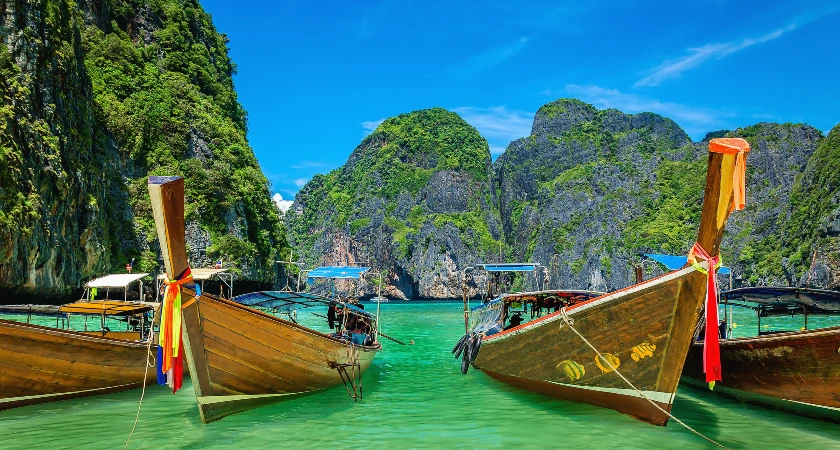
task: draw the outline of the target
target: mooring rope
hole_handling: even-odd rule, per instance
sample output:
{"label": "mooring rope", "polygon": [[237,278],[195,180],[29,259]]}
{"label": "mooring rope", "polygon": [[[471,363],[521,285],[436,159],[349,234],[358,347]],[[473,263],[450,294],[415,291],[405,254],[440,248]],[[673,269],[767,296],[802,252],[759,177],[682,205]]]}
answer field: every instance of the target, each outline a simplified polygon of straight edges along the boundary
{"label": "mooring rope", "polygon": [[154,330],[155,317],[157,312],[156,310],[151,320],[147,346],[147,357],[144,371],[144,375],[142,385],[141,395],[134,423],[128,438],[123,449],[126,450],[136,428],[138,422],[143,399],[144,397],[148,372],[148,368],[157,366],[154,360],[150,366],[150,359],[153,359],[151,352],[151,345],[154,335]]}
{"label": "mooring rope", "polygon": [[616,367],[612,365],[610,361],[603,357],[601,353],[573,326],[575,320],[567,315],[565,307],[560,308],[561,316],[571,330],[581,338],[597,355],[604,362],[630,387],[643,398],[660,411],[690,431],[711,443],[721,448],[729,450],[728,448],[691,427],[658,405],[632,384],[624,375],[620,373]]}

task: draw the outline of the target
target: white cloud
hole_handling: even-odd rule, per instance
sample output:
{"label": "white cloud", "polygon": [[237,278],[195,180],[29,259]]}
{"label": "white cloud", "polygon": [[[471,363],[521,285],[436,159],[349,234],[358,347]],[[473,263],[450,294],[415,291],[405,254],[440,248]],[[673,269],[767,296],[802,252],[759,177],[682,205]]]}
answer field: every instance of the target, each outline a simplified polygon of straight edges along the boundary
{"label": "white cloud", "polygon": [[298,163],[290,166],[288,166],[292,169],[301,170],[299,169],[315,168],[319,168],[326,167],[325,163],[317,161],[299,161]]}
{"label": "white cloud", "polygon": [[467,107],[454,108],[453,111],[457,113],[467,122],[474,127],[486,138],[491,142],[498,141],[506,146],[511,141],[530,135],[534,113],[516,110],[509,110],[502,106],[495,106],[490,108]]}
{"label": "white cloud", "polygon": [[485,108],[473,107],[456,107],[452,110],[457,113],[468,123],[477,129],[480,134],[488,140],[491,156],[495,157],[503,153],[510,142],[530,135],[534,114],[535,113],[517,110],[509,110],[503,106],[496,106]]}
{"label": "white cloud", "polygon": [[469,58],[461,63],[445,70],[447,72],[462,76],[468,76],[491,68],[500,65],[520,52],[524,49],[528,41],[528,37],[521,37],[513,42],[499,47],[493,48]]}
{"label": "white cloud", "polygon": [[361,123],[363,130],[363,135],[366,136],[370,134],[375,131],[378,126],[387,119],[383,118],[378,120],[372,121],[365,121]]}
{"label": "white cloud", "polygon": [[666,80],[681,77],[682,73],[691,69],[698,67],[710,59],[720,59],[749,47],[776,39],[785,33],[796,28],[796,24],[792,24],[755,38],[746,38],[738,42],[732,42],[717,44],[707,44],[700,47],[688,49],[688,54],[678,58],[665,61],[658,66],[650,70],[646,76],[634,84],[635,87],[648,86],[657,86]]}
{"label": "white cloud", "polygon": [[307,178],[297,178],[299,179],[295,179],[293,182],[297,187],[301,188],[306,185],[306,183],[310,180]]}
{"label": "white cloud", "polygon": [[566,85],[566,92],[571,95],[594,105],[599,108],[615,108],[628,113],[653,112],[664,116],[676,121],[691,135],[708,131],[713,127],[723,125],[721,117],[731,117],[731,114],[724,111],[693,107],[671,102],[666,102],[655,99],[592,85],[587,86],[573,85]]}
{"label": "white cloud", "polygon": [[288,200],[284,200],[281,194],[275,193],[272,198],[274,202],[281,211],[285,213],[292,205],[294,201]]}

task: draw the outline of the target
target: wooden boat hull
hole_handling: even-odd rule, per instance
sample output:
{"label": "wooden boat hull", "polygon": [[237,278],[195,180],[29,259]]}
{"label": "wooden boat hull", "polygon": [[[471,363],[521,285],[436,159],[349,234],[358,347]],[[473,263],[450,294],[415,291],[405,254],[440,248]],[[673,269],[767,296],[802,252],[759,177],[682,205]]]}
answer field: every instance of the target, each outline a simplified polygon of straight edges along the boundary
{"label": "wooden boat hull", "polygon": [[142,386],[145,372],[148,384],[156,384],[156,371],[151,367],[146,374],[147,343],[122,340],[10,321],[0,320],[0,410],[23,406],[134,389]]}
{"label": "wooden boat hull", "polygon": [[[692,337],[692,332],[701,312],[705,289],[706,276],[690,267],[633,287],[568,307],[566,312],[576,329],[616,367],[618,371],[661,408],[669,412]],[[485,338],[473,365],[492,377],[514,386],[558,398],[612,409],[656,425],[666,425],[668,417],[628,385],[576,334],[567,325],[560,311],[528,323]]]}
{"label": "wooden boat hull", "polygon": [[[722,381],[716,383],[713,392],[749,403],[785,411],[806,417],[840,423],[840,326],[822,329],[778,334],[757,337],[722,340],[720,345],[722,365]],[[702,344],[693,344],[689,352],[682,380],[688,385],[708,389],[702,369]]]}
{"label": "wooden boat hull", "polygon": [[184,344],[202,421],[208,423],[236,413],[343,384],[337,365],[350,363],[357,356],[357,373],[366,371],[381,346],[355,346],[356,353],[344,342],[321,333],[224,299],[209,295],[194,297],[184,290],[184,303],[182,308]]}

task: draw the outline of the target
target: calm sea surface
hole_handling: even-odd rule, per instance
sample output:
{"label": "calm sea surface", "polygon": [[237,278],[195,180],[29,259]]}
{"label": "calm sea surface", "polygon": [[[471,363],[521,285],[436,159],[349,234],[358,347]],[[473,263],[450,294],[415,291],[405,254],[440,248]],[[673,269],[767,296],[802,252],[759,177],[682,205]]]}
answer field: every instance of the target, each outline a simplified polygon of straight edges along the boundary
{"label": "calm sea surface", "polygon": [[[399,339],[416,341],[414,346],[401,346],[384,339],[383,348],[364,378],[364,400],[354,404],[342,387],[232,416],[206,426],[200,423],[192,385],[185,381],[184,389],[173,395],[162,386],[150,386],[145,393],[139,423],[128,448],[161,449],[192,448],[502,448],[697,449],[715,448],[672,421],[667,427],[654,427],[605,409],[561,401],[511,388],[473,369],[464,377],[450,351],[463,332],[463,315],[460,303],[398,303],[382,304],[382,331]],[[0,413],[0,449],[63,448],[106,449],[122,448],[131,430],[140,397],[140,389],[122,393],[21,408]],[[840,426],[733,402],[703,391],[680,387],[672,413],[701,432],[731,448],[778,449],[817,449],[840,448]],[[753,314],[735,310],[738,336],[754,333],[757,324]],[[783,318],[761,323],[776,328],[799,328],[801,319]],[[322,319],[302,312],[301,321],[321,324]],[[809,319],[810,328],[823,324]]]}

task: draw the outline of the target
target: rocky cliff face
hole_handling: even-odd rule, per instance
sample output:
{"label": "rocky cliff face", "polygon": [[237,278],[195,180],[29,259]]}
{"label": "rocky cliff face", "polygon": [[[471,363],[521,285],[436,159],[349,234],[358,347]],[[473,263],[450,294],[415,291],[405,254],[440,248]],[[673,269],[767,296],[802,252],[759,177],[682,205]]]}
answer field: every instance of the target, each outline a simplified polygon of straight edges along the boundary
{"label": "rocky cliff face", "polygon": [[[500,185],[506,241],[514,260],[532,260],[547,266],[550,287],[615,290],[633,283],[633,267],[643,262],[640,255],[647,252],[685,254],[696,238],[706,166],[707,142],[693,143],[674,122],[650,113],[627,115],[614,110],[601,111],[575,100],[562,99],[542,107],[536,115],[531,136],[512,143],[494,166]],[[828,156],[819,157],[823,168],[817,172],[816,151],[823,139],[821,132],[807,125],[762,123],[742,129],[712,133],[748,139],[753,150],[748,159],[746,210],[733,214],[728,223],[722,247],[724,263],[734,268],[735,284],[805,285],[802,273],[812,263],[793,245],[781,245],[790,233],[796,210],[793,192],[810,192],[814,174],[834,171]],[[826,250],[834,241],[821,238],[827,233],[814,231],[803,246],[813,246],[821,239]],[[814,215],[827,224],[831,223],[829,206]],[[655,264],[645,264],[647,276],[662,272]],[[834,183],[832,188],[826,187],[825,198],[840,190],[840,183]],[[820,281],[815,277],[810,285],[828,286]]]}
{"label": "rocky cliff face", "polygon": [[[487,142],[457,115],[439,108],[405,114],[386,120],[354,150],[345,165],[326,175],[315,176],[296,196],[294,206],[286,215],[292,243],[303,252],[305,260],[312,264],[338,264],[364,262],[385,275],[385,295],[401,298],[445,298],[461,296],[460,269],[491,258],[498,249],[499,220],[493,197],[491,160]],[[372,286],[363,286],[363,292],[372,293]]]}
{"label": "rocky cliff face", "polygon": [[537,262],[547,267],[547,273],[541,276],[550,287],[579,288],[606,291],[631,285],[634,278],[632,269],[641,251],[654,249],[672,252],[684,252],[693,240],[695,216],[699,216],[703,170],[700,157],[703,153],[674,121],[649,113],[629,115],[616,110],[598,110],[592,106],[573,99],[561,99],[541,107],[536,115],[531,136],[512,142],[494,164],[502,199],[501,210],[510,259]]}
{"label": "rocky cliff face", "polygon": [[249,279],[270,281],[273,277],[272,262],[286,243],[276,210],[270,200],[267,183],[245,138],[245,114],[237,101],[232,82],[233,65],[227,55],[226,39],[215,31],[208,16],[195,1],[49,0],[40,2],[17,0],[0,3],[0,89],[3,99],[0,109],[0,289],[17,295],[62,296],[88,279],[120,268],[134,257],[136,270],[158,271],[157,241],[145,184],[146,175],[175,174],[186,177],[187,195],[188,249],[193,266],[200,267],[222,257]]}
{"label": "rocky cliff face", "polygon": [[[335,263],[367,260],[388,273],[389,294],[399,297],[457,297],[461,292],[456,272],[478,262],[498,261],[498,238],[503,239],[503,260],[537,262],[547,268],[536,276],[506,278],[507,289],[570,288],[609,291],[626,287],[635,281],[634,267],[643,263],[647,277],[664,272],[656,263],[644,262],[643,253],[686,254],[697,236],[710,137],[744,137],[754,149],[748,158],[747,207],[730,218],[722,245],[723,262],[733,268],[735,285],[801,285],[835,288],[840,284],[840,128],[827,136],[805,124],[762,123],[733,131],[721,130],[709,133],[702,142],[694,143],[675,122],[652,113],[626,114],[613,109],[599,110],[575,99],[561,99],[541,107],[535,117],[531,135],[511,143],[494,164],[494,174],[484,174],[488,156],[470,157],[459,153],[470,148],[428,136],[449,135],[456,120],[443,120],[447,113],[434,109],[436,120],[428,120],[429,111],[407,114],[387,122],[355,150],[345,166],[325,176],[316,177],[295,199],[295,212],[288,217],[296,243],[304,248],[308,262]],[[469,129],[470,142],[480,142],[474,130]],[[467,170],[464,161],[480,161]]]}
{"label": "rocky cliff face", "polygon": [[[779,193],[771,199],[780,198],[779,204],[768,202],[778,215],[768,214],[764,221],[770,231],[743,249],[738,260],[743,266],[746,282],[752,284],[793,285],[840,289],[840,124],[825,138],[821,138],[816,131],[808,127],[799,127],[799,132],[806,131],[813,139],[800,141],[800,145],[783,155],[797,155],[805,150],[809,156],[802,163],[798,172],[791,173],[777,184]],[[752,180],[752,184],[774,184],[764,180],[774,175],[766,173],[784,170],[783,166],[775,165],[762,172],[759,180]],[[775,143],[784,142],[776,132],[768,136]],[[781,136],[791,136],[790,130],[784,130]]]}

